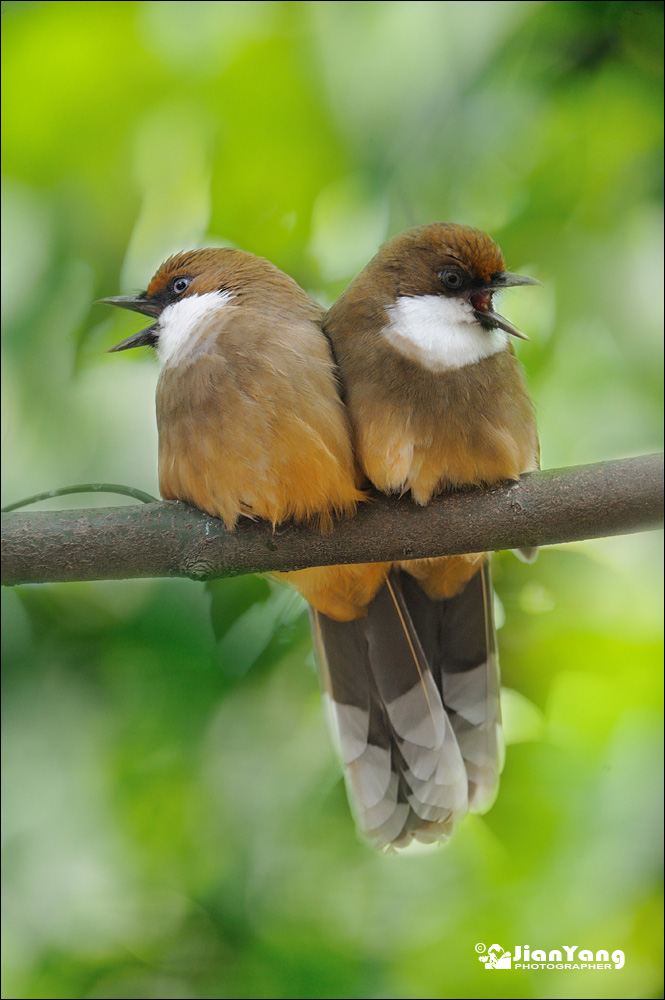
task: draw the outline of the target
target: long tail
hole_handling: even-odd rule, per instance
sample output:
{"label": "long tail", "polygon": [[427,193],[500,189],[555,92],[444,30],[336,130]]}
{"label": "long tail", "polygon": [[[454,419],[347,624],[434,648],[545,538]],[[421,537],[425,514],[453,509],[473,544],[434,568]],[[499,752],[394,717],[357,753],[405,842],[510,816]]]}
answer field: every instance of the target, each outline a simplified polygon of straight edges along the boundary
{"label": "long tail", "polygon": [[498,666],[491,609],[492,594],[488,568],[484,567],[458,596],[440,602],[429,599],[411,576],[394,570],[369,607],[367,617],[349,622],[337,622],[311,608],[312,626],[321,669],[322,683],[344,766],[349,797],[362,833],[378,847],[405,847],[414,839],[428,843],[449,837],[467,810],[484,811],[495,797],[503,756],[500,729]]}
{"label": "long tail", "polygon": [[446,600],[434,601],[426,596],[416,581],[406,573],[401,573],[401,583],[413,625],[419,637],[456,735],[467,773],[469,810],[478,813],[486,812],[495,801],[505,756],[501,722],[500,699],[500,673],[493,610],[493,594],[490,565],[487,561],[468,583],[462,592]]}

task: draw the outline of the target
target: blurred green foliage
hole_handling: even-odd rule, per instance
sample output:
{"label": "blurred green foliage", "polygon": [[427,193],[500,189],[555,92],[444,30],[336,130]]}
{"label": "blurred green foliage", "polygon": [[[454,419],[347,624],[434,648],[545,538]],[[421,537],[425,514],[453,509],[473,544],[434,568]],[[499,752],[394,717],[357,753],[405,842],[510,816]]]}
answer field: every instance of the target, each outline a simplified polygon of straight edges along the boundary
{"label": "blurred green foliage", "polygon": [[[498,803],[485,818],[470,817],[447,848],[380,856],[357,841],[323,723],[307,628],[299,597],[262,579],[246,578],[203,586],[178,580],[24,588],[4,594],[5,698],[5,996],[42,998],[369,997],[643,997],[659,995],[660,583],[655,536],[645,535],[545,550],[532,568],[500,556],[496,575],[506,623],[500,632],[509,754]],[[511,268],[539,277],[544,287],[508,295],[507,314],[534,338],[519,348],[538,410],[545,466],[568,465],[660,449],[661,67],[662,5],[648,2],[77,2],[3,3],[4,206],[3,213],[5,501],[69,483],[116,480],[156,493],[155,365],[145,357],[105,357],[103,350],[137,328],[137,319],[91,307],[95,298],[142,287],[171,251],[209,243],[237,245],[274,260],[323,302],[332,300],[388,234],[437,218],[480,226],[500,241]],[[506,972],[487,982],[473,945],[624,949],[622,972]]]}

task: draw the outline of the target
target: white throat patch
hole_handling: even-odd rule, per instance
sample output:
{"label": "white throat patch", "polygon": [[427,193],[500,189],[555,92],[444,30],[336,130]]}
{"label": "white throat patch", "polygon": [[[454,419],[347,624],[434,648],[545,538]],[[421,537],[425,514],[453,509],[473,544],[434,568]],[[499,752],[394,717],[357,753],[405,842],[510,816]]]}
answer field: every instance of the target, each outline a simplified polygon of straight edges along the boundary
{"label": "white throat patch", "polygon": [[205,292],[201,295],[193,294],[164,308],[158,321],[158,340],[156,346],[157,354],[164,365],[179,363],[183,361],[190,363],[201,354],[207,352],[215,341],[217,333],[215,319],[221,310],[225,309],[233,297],[231,292]]}
{"label": "white throat patch", "polygon": [[500,329],[485,329],[476,318],[471,304],[458,298],[433,295],[398,298],[394,305],[388,307],[389,324],[381,332],[397,350],[431,370],[439,371],[459,368],[473,364],[506,348],[509,334]]}

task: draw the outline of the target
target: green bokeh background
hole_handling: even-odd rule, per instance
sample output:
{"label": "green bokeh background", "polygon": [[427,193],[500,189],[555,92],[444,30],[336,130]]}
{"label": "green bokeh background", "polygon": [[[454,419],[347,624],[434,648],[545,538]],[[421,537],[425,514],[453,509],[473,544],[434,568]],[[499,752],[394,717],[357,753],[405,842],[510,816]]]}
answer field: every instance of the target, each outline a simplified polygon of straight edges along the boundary
{"label": "green bokeh background", "polygon": [[[250,577],[203,586],[181,580],[18,588],[4,593],[5,699],[5,996],[40,998],[229,998],[648,997],[660,995],[660,568],[658,536],[649,534],[547,549],[532,568],[505,554],[497,559],[496,583],[506,620],[500,632],[508,754],[499,801],[487,817],[469,817],[449,846],[383,856],[357,841],[321,713],[307,625],[299,597],[264,580]],[[4,376],[4,501],[77,482],[117,481],[156,493],[155,363],[149,354],[106,356],[103,350],[139,327],[137,318],[91,306],[95,297],[140,289],[170,251],[209,244],[235,245],[270,258],[323,302],[330,302],[389,234],[435,218],[487,229],[502,245],[510,268],[539,277],[543,288],[507,292],[502,309],[533,338],[519,349],[538,410],[544,467],[569,465],[660,450],[661,68],[662,5],[648,2],[188,2],[4,3]],[[626,952],[622,971],[513,971],[486,978],[475,943],[550,949],[568,945]]]}

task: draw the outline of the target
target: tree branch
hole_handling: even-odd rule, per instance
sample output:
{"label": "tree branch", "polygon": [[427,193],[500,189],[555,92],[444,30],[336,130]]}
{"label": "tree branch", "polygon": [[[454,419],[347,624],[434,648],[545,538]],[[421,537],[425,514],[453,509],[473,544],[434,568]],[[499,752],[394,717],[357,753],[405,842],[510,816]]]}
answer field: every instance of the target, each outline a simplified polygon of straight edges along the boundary
{"label": "tree branch", "polygon": [[323,535],[312,526],[280,525],[274,530],[265,522],[243,520],[234,532],[228,532],[220,521],[180,502],[164,502],[133,506],[48,512],[2,514],[3,584],[175,576],[197,579],[343,563],[400,560],[470,552],[560,543],[652,529],[662,523],[663,455],[621,460],[525,475],[518,483],[509,483],[487,490],[473,490],[440,496],[424,509],[405,499],[378,496],[362,507],[354,518],[338,523],[331,534]]}

